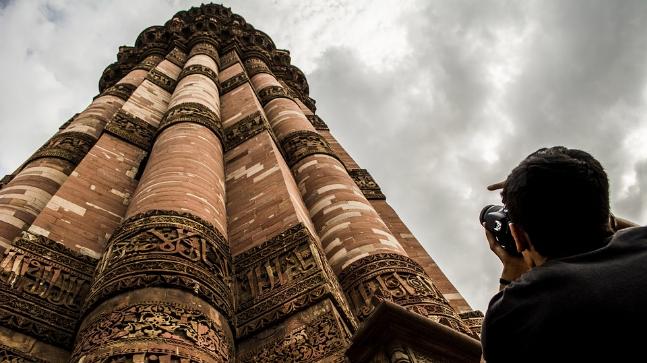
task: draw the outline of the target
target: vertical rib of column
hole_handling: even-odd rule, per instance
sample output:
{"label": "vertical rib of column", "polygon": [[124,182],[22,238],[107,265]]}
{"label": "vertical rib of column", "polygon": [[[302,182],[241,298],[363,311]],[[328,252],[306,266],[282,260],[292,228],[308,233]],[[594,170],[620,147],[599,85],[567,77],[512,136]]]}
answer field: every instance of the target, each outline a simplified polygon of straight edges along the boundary
{"label": "vertical rib of column", "polygon": [[315,129],[305,116],[297,103],[293,101],[262,60],[258,58],[248,58],[246,64],[252,83],[265,110],[272,128],[282,147],[318,233],[328,261],[337,275],[356,317],[361,320],[366,319],[380,300],[390,300],[424,316],[467,334],[471,333],[419,265],[410,258],[357,186],[325,140]]}
{"label": "vertical rib of column", "polygon": [[[22,231],[27,229],[78,164],[98,139],[106,124],[123,105],[132,93],[142,82],[147,72],[141,69],[135,69],[116,84],[94,99],[90,105],[54,136],[29,159],[20,172],[15,175],[11,181],[4,186],[0,192],[0,250],[8,248],[13,240]],[[156,63],[160,61],[159,56],[149,56],[141,64]]]}
{"label": "vertical rib of column", "polygon": [[99,263],[95,279],[86,304],[90,310],[80,327],[73,355],[73,361],[93,361],[106,358],[140,361],[150,352],[167,361],[229,362],[233,353],[233,340],[228,321],[232,313],[230,282],[231,277],[230,257],[226,239],[226,225],[223,158],[217,83],[217,53],[214,44],[200,42],[193,46],[160,126],[145,170],[126,214],[127,218],[110,239],[107,250]]}

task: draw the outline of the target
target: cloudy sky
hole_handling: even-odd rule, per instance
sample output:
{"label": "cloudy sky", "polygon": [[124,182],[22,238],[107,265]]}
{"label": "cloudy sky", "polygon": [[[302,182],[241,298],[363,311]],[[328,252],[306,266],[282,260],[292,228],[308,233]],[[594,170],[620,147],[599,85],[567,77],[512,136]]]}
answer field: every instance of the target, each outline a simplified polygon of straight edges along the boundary
{"label": "cloudy sky", "polygon": [[[503,178],[524,156],[542,146],[562,145],[588,150],[604,164],[610,176],[614,213],[643,224],[647,219],[647,1],[544,0],[540,1],[437,1],[433,0],[365,1],[256,1],[225,2],[254,26],[271,36],[279,48],[291,50],[292,62],[306,73],[319,114],[358,163],[375,177],[395,209],[473,307],[484,310],[497,287],[500,268],[497,258],[489,251],[477,219],[482,205],[499,202],[498,193],[485,191],[485,186]],[[114,61],[119,45],[133,45],[139,32],[150,25],[162,24],[178,11],[197,5],[200,1],[0,1],[0,166],[0,174],[10,173],[72,115],[82,110],[97,93],[97,84],[103,68]]]}

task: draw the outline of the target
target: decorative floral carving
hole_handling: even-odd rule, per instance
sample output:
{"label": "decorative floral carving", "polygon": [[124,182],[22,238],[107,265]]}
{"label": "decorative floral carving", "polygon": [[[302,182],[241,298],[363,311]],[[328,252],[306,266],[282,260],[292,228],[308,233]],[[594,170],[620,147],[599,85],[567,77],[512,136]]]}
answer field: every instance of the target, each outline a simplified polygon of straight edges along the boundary
{"label": "decorative floral carving", "polygon": [[112,345],[119,346],[137,341],[150,341],[149,345],[153,346],[160,342],[162,346],[182,346],[207,353],[209,357],[217,362],[230,362],[233,351],[233,343],[220,326],[202,313],[182,304],[174,303],[151,302],[122,306],[93,318],[79,333],[78,338],[72,357],[74,361],[98,348],[108,347]]}
{"label": "decorative floral carving", "polygon": [[45,360],[34,357],[28,353],[20,351],[2,344],[0,344],[0,362],[5,363],[48,363]]}
{"label": "decorative floral carving", "polygon": [[190,102],[186,102],[177,105],[169,109],[160,123],[158,134],[162,132],[163,129],[173,124],[184,122],[190,122],[202,125],[210,129],[222,142],[223,136],[222,125],[219,116],[213,111],[203,104]]}
{"label": "decorative floral carving", "polygon": [[225,69],[231,66],[239,61],[236,51],[230,51],[228,52],[227,52],[220,58],[221,62],[221,69]]}
{"label": "decorative floral carving", "polygon": [[272,340],[256,349],[244,352],[239,357],[239,362],[243,363],[252,362],[292,362],[297,363],[318,362],[325,358],[329,358],[345,348],[348,343],[348,337],[342,329],[332,314],[325,314],[310,322],[290,332],[287,335],[279,334],[278,339]]}
{"label": "decorative floral carving", "polygon": [[28,162],[41,158],[50,157],[60,158],[66,160],[76,166],[83,158],[94,144],[96,140],[93,136],[82,132],[71,131],[67,132],[63,131],[55,135],[30,158]]}
{"label": "decorative floral carving", "polygon": [[325,139],[319,134],[317,132],[305,130],[290,132],[281,142],[281,146],[285,153],[287,163],[291,167],[304,158],[310,155],[317,154],[325,154],[333,157],[338,158]]}
{"label": "decorative floral carving", "polygon": [[125,101],[129,100],[128,99],[136,89],[136,86],[128,83],[118,83],[113,86],[107,89],[101,93],[101,96],[111,95],[119,98]]}
{"label": "decorative floral carving", "polygon": [[220,83],[221,89],[221,96],[233,90],[243,84],[249,81],[247,75],[244,71]]}
{"label": "decorative floral carving", "polygon": [[340,282],[353,312],[358,319],[365,320],[373,311],[378,303],[384,300],[391,301],[421,315],[466,334],[471,334],[471,330],[464,324],[421,267],[409,257],[390,253],[385,253],[367,256],[356,261],[345,268],[339,276]]}
{"label": "decorative floral carving", "polygon": [[458,314],[463,321],[471,330],[475,334],[480,337],[482,326],[484,316],[482,312],[478,310],[471,311],[465,312]]}
{"label": "decorative floral carving", "polygon": [[229,248],[224,238],[210,223],[190,214],[170,211],[155,210],[129,218],[113,235],[104,254],[97,267],[96,276],[86,303],[86,310],[106,298],[127,290],[146,287],[160,286],[172,287],[192,292],[219,308],[225,316],[232,317],[231,286],[231,264]]}
{"label": "decorative floral carving", "polygon": [[379,186],[368,172],[366,169],[352,169],[347,171],[353,180],[361,190],[364,195],[367,199],[375,199],[382,200],[386,199]]}
{"label": "decorative floral carving", "polygon": [[176,86],[177,82],[176,80],[170,77],[156,68],[155,69],[150,70],[145,79],[156,85],[164,90],[169,93],[173,93]]}
{"label": "decorative floral carving", "polygon": [[268,122],[261,113],[257,111],[245,117],[229,128],[225,129],[225,151],[228,151],[241,144],[247,140],[266,130],[272,130]]}
{"label": "decorative floral carving", "polygon": [[286,98],[292,100],[287,91],[283,87],[279,86],[268,86],[258,91],[258,97],[262,105],[264,106],[272,100],[276,98]]}
{"label": "decorative floral carving", "polygon": [[208,78],[217,86],[219,86],[218,77],[215,71],[208,67],[200,64],[194,64],[185,67],[180,74],[178,78],[178,81],[189,75],[195,74],[199,74],[204,76]]}
{"label": "decorative floral carving", "polygon": [[216,45],[208,42],[199,42],[191,48],[190,55],[189,53],[189,58],[199,54],[203,54],[208,56],[213,59],[218,67],[220,68],[220,60],[217,49]]}
{"label": "decorative floral carving", "polygon": [[154,126],[134,115],[122,109],[120,109],[114,116],[112,120],[105,126],[105,131],[114,135],[138,147],[143,150],[149,150],[152,144],[153,139],[157,130]]}
{"label": "decorative floral carving", "polygon": [[134,66],[132,70],[142,69],[143,70],[150,71],[154,69],[163,59],[161,56],[157,55],[151,55],[146,57],[145,57],[142,61],[135,66]]}
{"label": "decorative floral carving", "polygon": [[329,129],[326,123],[317,115],[311,114],[313,115],[308,115],[306,116],[316,130],[329,130]]}

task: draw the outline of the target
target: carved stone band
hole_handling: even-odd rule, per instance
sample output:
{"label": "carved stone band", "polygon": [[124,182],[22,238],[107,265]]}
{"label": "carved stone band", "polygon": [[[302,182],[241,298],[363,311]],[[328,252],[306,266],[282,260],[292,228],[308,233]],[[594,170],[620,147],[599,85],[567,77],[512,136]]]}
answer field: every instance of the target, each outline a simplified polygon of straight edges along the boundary
{"label": "carved stone band", "polygon": [[312,114],[313,115],[308,115],[306,116],[313,126],[318,130],[329,130],[329,129],[327,125],[319,116]]}
{"label": "carved stone band", "polygon": [[473,310],[475,311],[470,311],[458,314],[463,321],[472,331],[474,333],[480,336],[481,332],[482,324],[484,316],[482,312],[478,310]]}
{"label": "carved stone band", "polygon": [[177,83],[177,81],[160,71],[156,67],[147,74],[146,79],[169,93],[173,93]]}
{"label": "carved stone band", "polygon": [[80,315],[80,308],[89,290],[96,260],[68,249],[62,245],[41,236],[37,236],[24,231],[21,237],[15,240],[11,248],[6,250],[0,264],[0,324],[11,329],[19,331],[50,343],[61,344],[67,348],[71,348],[76,331],[76,325]]}
{"label": "carved stone band", "polygon": [[168,53],[165,59],[169,61],[174,64],[180,68],[182,68],[186,62],[187,58],[187,55],[178,48],[176,47]]}
{"label": "carved stone band", "polygon": [[249,81],[249,79],[244,71],[220,83],[221,93],[221,97],[227,93],[233,90],[243,84]]}
{"label": "carved stone band", "polygon": [[272,75],[273,74],[266,64],[261,60],[257,58],[249,58],[244,61],[244,65],[246,69],[247,73],[250,78],[259,73],[266,73]]}
{"label": "carved stone band", "polygon": [[169,287],[188,291],[210,303],[228,318],[232,316],[231,290],[229,284],[231,277],[231,259],[228,245],[224,238],[210,223],[190,214],[171,211],[155,210],[128,218],[112,236],[97,269],[96,276],[86,303],[88,309],[109,297],[124,291],[147,287]]}
{"label": "carved stone band", "polygon": [[347,171],[353,180],[361,190],[365,197],[370,200],[382,200],[386,199],[379,186],[368,172],[366,169],[353,169]]}
{"label": "carved stone band", "polygon": [[133,66],[133,70],[142,69],[148,71],[150,71],[156,67],[163,59],[161,56],[153,55],[154,56],[149,56],[144,59],[134,67]]}
{"label": "carved stone band", "polygon": [[278,98],[286,98],[292,100],[292,98],[284,88],[280,86],[268,86],[258,91],[258,97],[260,101],[262,106],[266,105],[272,100]]}
{"label": "carved stone band", "polygon": [[224,138],[221,121],[217,114],[205,105],[198,103],[187,102],[179,104],[169,109],[160,123],[158,135],[166,128],[174,124],[185,122],[197,123],[210,129],[221,141],[224,145]]}
{"label": "carved stone band", "polygon": [[305,130],[289,133],[281,142],[281,146],[285,153],[287,164],[291,167],[304,158],[310,155],[317,154],[324,154],[329,155],[335,158],[338,158],[324,138],[316,132]]}
{"label": "carved stone band", "polygon": [[217,50],[217,46],[211,43],[207,42],[199,42],[191,48],[190,52],[189,57],[190,58],[196,55],[201,54],[206,55],[212,58],[220,70],[220,58]]}
{"label": "carved stone band", "polygon": [[371,315],[377,304],[384,300],[393,302],[410,310],[465,334],[472,334],[471,330],[465,325],[420,266],[414,261],[408,257],[392,253],[384,253],[367,256],[356,261],[345,268],[339,276],[339,280],[346,295],[352,311],[358,319],[364,320]]}
{"label": "carved stone band", "polygon": [[219,87],[218,77],[215,71],[208,67],[203,65],[198,64],[194,64],[188,66],[183,69],[178,78],[178,82],[185,77],[189,75],[195,74],[199,74],[204,76],[208,78],[218,87]]}
{"label": "carved stone band", "polygon": [[136,86],[128,83],[119,83],[103,91],[100,96],[104,96],[108,95],[117,97],[125,101],[129,100],[128,99],[136,89]]}
{"label": "carved stone band", "polygon": [[236,333],[239,338],[262,329],[327,298],[331,300],[350,329],[354,329],[355,321],[342,296],[341,290],[320,249],[304,225],[298,224],[279,234],[262,244],[234,257],[236,295]]}
{"label": "carved stone band", "polygon": [[123,361],[117,358],[133,357],[129,362],[145,362],[146,353],[155,353],[160,362],[231,362],[233,358],[233,342],[231,336],[211,317],[190,305],[177,302],[150,301],[118,306],[95,316],[81,328],[71,361],[104,362]]}
{"label": "carved stone band", "polygon": [[66,160],[76,166],[85,156],[97,140],[91,135],[81,132],[72,131],[70,132],[62,132],[54,136],[31,157],[28,162],[41,158],[52,157]]}
{"label": "carved stone band", "polygon": [[230,51],[224,54],[221,58],[220,56],[221,64],[221,69],[225,69],[229,67],[238,62],[238,59],[236,51]]}
{"label": "carved stone band", "polygon": [[35,357],[30,354],[10,347],[0,343],[0,357],[2,360],[2,362],[17,363],[49,363],[48,361]]}
{"label": "carved stone band", "polygon": [[106,126],[105,131],[114,135],[138,147],[143,150],[149,150],[156,132],[157,130],[154,126],[134,115],[122,109],[120,109]]}
{"label": "carved stone band", "polygon": [[226,152],[241,144],[247,140],[266,130],[272,130],[269,124],[262,114],[258,110],[240,120],[235,124],[225,130],[225,152]]}

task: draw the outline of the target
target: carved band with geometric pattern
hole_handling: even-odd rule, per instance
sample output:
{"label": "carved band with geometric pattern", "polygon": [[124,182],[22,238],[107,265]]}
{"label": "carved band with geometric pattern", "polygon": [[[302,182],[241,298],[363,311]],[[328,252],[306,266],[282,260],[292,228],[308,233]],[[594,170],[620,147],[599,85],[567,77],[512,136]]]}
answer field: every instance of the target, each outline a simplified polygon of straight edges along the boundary
{"label": "carved band with geometric pattern", "polygon": [[62,132],[53,136],[46,145],[42,146],[28,161],[29,162],[40,158],[51,157],[58,158],[66,160],[76,166],[87,154],[90,149],[94,144],[96,140],[93,136],[82,132],[70,131],[72,132]]}
{"label": "carved band with geometric pattern", "polygon": [[272,100],[278,98],[284,98],[292,100],[292,99],[288,94],[283,87],[279,86],[269,86],[264,88],[257,92],[261,105],[264,106]]}
{"label": "carved band with geometric pattern", "polygon": [[224,143],[222,125],[219,116],[209,108],[203,104],[191,102],[186,102],[174,106],[167,111],[163,119],[161,120],[157,134],[159,135],[164,129],[171,125],[184,122],[187,122],[199,124],[208,128]]}
{"label": "carved band with geometric pattern", "polygon": [[191,64],[193,65],[186,66],[181,72],[178,78],[178,82],[185,77],[189,75],[195,74],[199,74],[204,76],[210,79],[214,84],[214,85],[219,86],[218,77],[215,71],[208,67],[200,64]]}
{"label": "carved band with geometric pattern", "polygon": [[483,323],[484,316],[482,312],[478,310],[471,311],[465,312],[458,314],[463,321],[472,331],[474,333],[479,336],[481,335],[482,321]]}
{"label": "carved band with geometric pattern", "polygon": [[247,75],[244,71],[220,83],[221,89],[221,96],[225,95],[225,94],[243,84],[249,81]]}
{"label": "carved band with geometric pattern", "polygon": [[124,291],[147,287],[169,287],[188,291],[205,300],[227,317],[232,317],[231,289],[229,283],[231,276],[231,259],[228,245],[224,238],[213,225],[191,214],[160,210],[153,210],[128,218],[115,232],[108,243],[106,250],[98,265],[95,277],[85,308],[87,310],[109,297]]}
{"label": "carved band with geometric pattern", "polygon": [[356,323],[342,296],[341,290],[321,251],[304,224],[297,224],[260,245],[233,257],[236,292],[236,337],[241,338],[279,321],[322,300],[329,298],[342,316],[349,329],[353,329]]}
{"label": "carved band with geometric pattern", "polygon": [[134,66],[132,70],[142,69],[143,70],[150,71],[156,67],[163,59],[162,57],[157,55],[152,55],[154,56],[149,56],[147,57],[135,66]]}
{"label": "carved band with geometric pattern", "polygon": [[306,116],[316,130],[329,130],[329,129],[326,123],[317,115],[312,114],[310,115],[306,115]]}
{"label": "carved band with geometric pattern", "polygon": [[234,51],[229,51],[231,52],[227,52],[222,56],[220,58],[221,64],[219,69],[223,70],[229,67],[238,62],[238,57],[236,52]]}
{"label": "carved band with geometric pattern", "polygon": [[248,75],[250,79],[255,75],[259,73],[266,73],[271,75],[273,74],[266,64],[261,60],[257,58],[249,58],[244,61],[244,65]]}
{"label": "carved band with geometric pattern", "polygon": [[339,276],[339,280],[346,295],[352,311],[359,320],[364,320],[369,317],[379,302],[384,300],[391,301],[411,311],[419,314],[462,333],[472,335],[472,331],[466,326],[421,267],[414,261],[408,257],[393,253],[382,253],[368,256],[355,261],[345,268]]}
{"label": "carved band with geometric pattern", "polygon": [[136,146],[145,151],[149,150],[157,130],[157,128],[140,118],[122,109],[120,109],[114,116],[112,120],[107,124],[104,130]]}
{"label": "carved band with geometric pattern", "polygon": [[108,95],[117,97],[125,101],[129,100],[128,99],[136,89],[136,86],[128,83],[118,83],[102,92],[100,96],[106,96]]}
{"label": "carved band with geometric pattern", "polygon": [[173,93],[174,90],[177,84],[177,81],[160,71],[156,68],[154,68],[146,75],[146,79],[169,93]]}
{"label": "carved band with geometric pattern", "polygon": [[[79,333],[72,356],[72,361],[97,362],[143,362],[147,352],[157,354],[156,362],[233,362],[233,342],[221,326],[204,313],[188,305],[170,302],[151,301],[120,306],[92,317],[89,321],[85,321]],[[134,360],[120,360],[129,356]]]}
{"label": "carved band with geometric pattern", "polygon": [[[196,55],[201,54],[206,55],[213,59],[220,70],[220,61],[216,45],[212,44],[212,42],[200,42],[192,47],[188,59]],[[211,41],[213,39],[207,39]]]}
{"label": "carved band with geometric pattern", "polygon": [[370,200],[382,200],[386,199],[379,186],[368,172],[366,169],[352,169],[347,171],[348,173],[356,184],[361,190],[365,197]]}
{"label": "carved band with geometric pattern", "polygon": [[326,140],[319,134],[317,132],[305,130],[300,130],[288,134],[281,142],[281,147],[285,153],[286,161],[290,167],[291,167],[304,158],[310,155],[317,154],[326,154],[338,159],[337,155],[333,151]]}
{"label": "carved band with geometric pattern", "polygon": [[23,352],[0,343],[0,362],[7,363],[49,363],[48,361],[34,357],[28,353]]}
{"label": "carved band with geometric pattern", "polygon": [[261,113],[260,111],[256,111],[240,120],[230,127],[225,129],[225,152],[226,152],[241,144],[247,140],[266,130],[272,130],[268,122]]}
{"label": "carved band with geometric pattern", "polygon": [[169,61],[174,64],[180,68],[182,68],[187,60],[187,55],[178,48],[176,47],[168,53],[165,59]]}
{"label": "carved band with geometric pattern", "polygon": [[82,304],[89,290],[92,276],[97,260],[80,254],[42,236],[37,236],[24,231],[21,237],[15,240],[9,249],[5,251],[0,266],[0,325],[16,330],[53,344],[59,344],[67,348],[71,348],[74,338]]}

